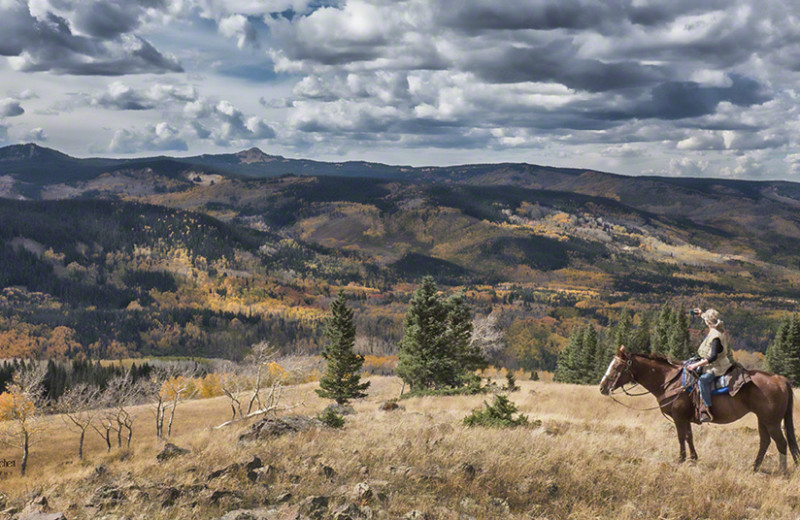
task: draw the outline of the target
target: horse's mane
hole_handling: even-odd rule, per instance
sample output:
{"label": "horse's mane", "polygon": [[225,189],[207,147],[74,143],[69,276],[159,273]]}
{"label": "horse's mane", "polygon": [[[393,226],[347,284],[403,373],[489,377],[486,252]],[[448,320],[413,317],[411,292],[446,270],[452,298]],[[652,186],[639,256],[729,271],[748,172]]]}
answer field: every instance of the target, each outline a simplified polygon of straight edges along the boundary
{"label": "horse's mane", "polygon": [[651,360],[658,361],[672,365],[679,366],[683,363],[673,359],[661,354],[655,353],[641,353],[635,352],[630,354]]}

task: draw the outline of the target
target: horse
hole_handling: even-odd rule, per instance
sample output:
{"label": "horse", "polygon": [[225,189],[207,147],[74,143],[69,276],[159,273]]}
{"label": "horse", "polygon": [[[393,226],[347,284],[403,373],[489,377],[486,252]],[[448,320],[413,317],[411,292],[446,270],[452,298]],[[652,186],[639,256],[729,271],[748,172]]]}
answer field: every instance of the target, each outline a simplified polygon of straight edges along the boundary
{"label": "horse", "polygon": [[[752,471],[758,471],[772,439],[776,444],[780,457],[780,469],[785,473],[787,469],[787,443],[796,466],[799,462],[800,454],[793,426],[793,393],[791,385],[785,377],[757,370],[750,370],[749,374],[753,382],[744,385],[735,396],[717,395],[712,397],[713,424],[729,424],[752,412],[757,416],[760,441],[759,449]],[[676,426],[680,450],[679,463],[686,460],[685,444],[688,444],[692,461],[698,459],[693,442],[691,423],[695,412],[691,395],[682,388],[681,373],[684,368],[662,356],[628,352],[623,345],[618,350],[600,383],[600,390],[603,395],[609,395],[612,391],[629,383],[637,383],[654,395],[663,414],[671,418]],[[786,434],[785,438],[780,426],[782,419]]]}

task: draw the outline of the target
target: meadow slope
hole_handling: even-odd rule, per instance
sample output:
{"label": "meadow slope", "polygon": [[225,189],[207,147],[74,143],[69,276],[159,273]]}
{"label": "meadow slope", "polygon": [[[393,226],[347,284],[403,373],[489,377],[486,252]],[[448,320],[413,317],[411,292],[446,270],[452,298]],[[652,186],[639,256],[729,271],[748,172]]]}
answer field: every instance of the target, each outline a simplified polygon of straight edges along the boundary
{"label": "meadow slope", "polygon": [[[63,511],[70,520],[86,518],[130,519],[217,518],[234,509],[263,508],[267,518],[297,518],[298,507],[310,496],[330,497],[319,518],[334,518],[334,512],[351,501],[356,483],[369,483],[376,496],[359,504],[368,504],[373,518],[399,519],[416,509],[431,519],[732,519],[795,519],[800,501],[800,479],[796,471],[788,476],[778,474],[777,451],[771,446],[761,472],[750,472],[759,441],[753,416],[729,426],[695,426],[695,441],[701,459],[695,464],[678,464],[675,428],[656,411],[634,411],[600,395],[597,387],[526,381],[510,397],[538,426],[505,431],[463,427],[460,420],[489,396],[413,398],[401,401],[406,410],[382,412],[378,404],[399,394],[401,382],[393,377],[373,377],[370,397],[355,404],[356,411],[342,430],[322,429],[284,436],[267,442],[240,444],[236,440],[245,425],[219,430],[211,428],[229,417],[226,398],[192,401],[179,406],[172,442],[192,452],[160,464],[155,457],[162,445],[154,436],[149,407],[139,407],[132,449],[106,452],[99,437],[91,433],[85,462],[75,460],[75,435],[66,431],[58,417],[48,417],[52,427],[44,440],[33,448],[29,477],[8,476],[0,482],[8,506],[22,507],[37,494],[45,495],[53,511]],[[313,393],[316,382],[286,389],[283,404],[301,404],[290,413],[315,414],[327,404]],[[210,473],[235,461],[245,463],[255,456],[271,467],[268,480],[252,483],[241,470],[212,479]],[[656,402],[651,396],[621,399],[636,408],[652,407]],[[8,459],[19,456],[5,448],[0,453]]]}

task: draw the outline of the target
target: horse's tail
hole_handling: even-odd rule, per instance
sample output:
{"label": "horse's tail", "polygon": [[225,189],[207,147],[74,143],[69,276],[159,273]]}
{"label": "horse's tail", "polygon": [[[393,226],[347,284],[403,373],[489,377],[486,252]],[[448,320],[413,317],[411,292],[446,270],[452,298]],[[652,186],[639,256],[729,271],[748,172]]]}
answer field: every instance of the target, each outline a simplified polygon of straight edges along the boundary
{"label": "horse's tail", "polygon": [[796,464],[800,462],[800,450],[795,435],[793,423],[793,390],[790,383],[787,382],[788,396],[788,403],[784,418],[784,427],[789,447],[794,460]]}

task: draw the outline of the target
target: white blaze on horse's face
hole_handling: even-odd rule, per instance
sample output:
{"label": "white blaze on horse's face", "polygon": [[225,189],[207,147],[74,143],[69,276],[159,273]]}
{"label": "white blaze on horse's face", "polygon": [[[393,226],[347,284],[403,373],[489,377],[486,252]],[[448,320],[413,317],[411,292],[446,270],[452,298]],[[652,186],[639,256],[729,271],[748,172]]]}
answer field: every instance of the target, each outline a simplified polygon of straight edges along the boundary
{"label": "white blaze on horse's face", "polygon": [[600,391],[605,395],[609,393],[611,389],[605,388],[608,382],[617,365],[623,362],[619,357],[620,356],[615,356],[610,363],[600,383]]}

